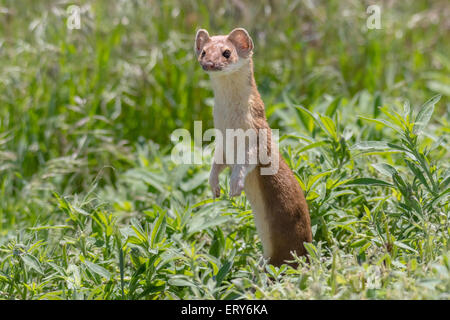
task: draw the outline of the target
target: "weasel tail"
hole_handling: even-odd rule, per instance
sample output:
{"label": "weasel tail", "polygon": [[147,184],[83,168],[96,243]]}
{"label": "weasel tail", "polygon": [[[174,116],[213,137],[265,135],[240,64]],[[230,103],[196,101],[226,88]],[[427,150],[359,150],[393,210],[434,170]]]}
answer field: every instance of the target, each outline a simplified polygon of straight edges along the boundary
{"label": "weasel tail", "polygon": [[[213,112],[215,128],[222,133],[223,141],[216,140],[216,149],[209,180],[214,197],[220,196],[219,173],[228,166],[231,170],[230,187],[230,196],[238,196],[244,191],[251,205],[257,230],[262,242],[265,257],[272,264],[278,266],[293,260],[292,252],[299,256],[307,254],[303,243],[312,241],[310,218],[307,204],[302,190],[292,171],[283,159],[277,147],[272,141],[272,133],[266,119],[264,105],[257,88],[253,73],[253,42],[246,30],[239,28],[233,30],[229,35],[210,37],[207,31],[202,29],[197,32],[195,48],[199,63],[210,76],[214,95],[214,108]],[[236,142],[231,145],[226,137],[227,129],[240,129],[245,132],[252,131],[256,133],[256,143],[251,143],[248,136],[243,148],[236,148]],[[261,161],[260,153],[268,157],[271,161]],[[243,155],[244,161],[235,160]],[[256,162],[249,161],[256,158]],[[235,155],[230,158],[230,153]]]}

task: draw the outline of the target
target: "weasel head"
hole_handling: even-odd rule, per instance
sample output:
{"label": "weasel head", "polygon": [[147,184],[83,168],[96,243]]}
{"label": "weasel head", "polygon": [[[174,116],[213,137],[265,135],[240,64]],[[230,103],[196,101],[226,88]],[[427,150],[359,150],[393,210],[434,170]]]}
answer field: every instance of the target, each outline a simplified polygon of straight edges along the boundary
{"label": "weasel head", "polygon": [[247,31],[242,28],[236,28],[227,35],[209,36],[208,32],[204,29],[198,30],[195,41],[195,52],[198,60],[203,69],[211,75],[226,75],[234,72],[238,70],[243,66],[249,63],[253,52],[253,42]]}

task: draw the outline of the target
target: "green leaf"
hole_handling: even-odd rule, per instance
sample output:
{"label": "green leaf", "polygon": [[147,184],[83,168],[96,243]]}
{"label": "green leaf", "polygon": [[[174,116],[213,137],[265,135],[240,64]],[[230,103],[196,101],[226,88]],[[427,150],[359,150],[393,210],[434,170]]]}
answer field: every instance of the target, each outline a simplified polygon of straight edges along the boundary
{"label": "green leaf", "polygon": [[230,217],[226,216],[219,216],[215,217],[198,217],[200,218],[195,217],[192,221],[188,228],[188,233],[193,233],[222,224],[230,220]]}
{"label": "green leaf", "polygon": [[403,115],[406,122],[410,121],[409,120],[410,115],[411,113],[410,102],[407,100],[405,100],[403,108]]}
{"label": "green leaf", "polygon": [[117,247],[119,251],[119,261],[120,277],[121,291],[122,299],[124,299],[124,255],[120,237],[120,235],[118,232],[115,237],[116,239]]}
{"label": "green leaf", "polygon": [[373,114],[375,118],[378,117],[380,108],[382,105],[382,98],[380,93],[377,93],[374,100],[373,109]]}
{"label": "green leaf", "polygon": [[37,258],[31,255],[27,254],[21,256],[22,261],[29,267],[42,275],[44,275],[40,264]]}
{"label": "green leaf", "polygon": [[141,169],[132,169],[130,170],[129,170],[125,173],[126,177],[133,180],[142,181],[158,190],[160,192],[164,192],[165,190],[164,184],[166,183],[166,182],[163,177],[159,176],[158,174]]}
{"label": "green leaf", "polygon": [[354,242],[349,246],[351,247],[358,247],[362,246],[368,242],[368,240],[366,239],[362,239],[358,240]]}
{"label": "green leaf", "polygon": [[386,163],[375,163],[377,164],[372,164],[372,168],[373,167],[382,174],[387,176],[391,177],[396,174],[398,174],[397,170],[393,167],[390,165]]}
{"label": "green leaf", "polygon": [[316,182],[321,178],[325,176],[327,176],[331,174],[338,169],[331,169],[333,170],[326,171],[318,174],[312,177],[308,180],[307,186],[307,190],[311,189],[315,183]]}
{"label": "green leaf", "polygon": [[340,190],[342,191],[334,192],[336,191],[331,192],[330,197],[330,199],[340,197],[338,196],[348,195],[352,195],[357,194],[354,191],[350,190]]}
{"label": "green leaf", "polygon": [[157,220],[156,220],[152,229],[151,236],[151,245],[152,247],[161,240],[165,232],[166,228],[166,221],[165,216],[166,212],[164,210],[159,216]]}
{"label": "green leaf", "polygon": [[385,186],[392,187],[393,185],[389,183],[382,180],[371,178],[358,178],[349,181],[343,185],[349,186],[356,185],[375,186]]}
{"label": "green leaf", "polygon": [[29,230],[35,231],[51,229],[73,229],[73,227],[69,225],[55,225],[51,226],[46,226],[32,227],[26,228]]}
{"label": "green leaf", "polygon": [[420,169],[415,163],[405,159],[406,164],[407,164],[410,169],[414,174],[427,189],[434,195],[436,195],[435,193],[429,185],[425,177]]}
{"label": "green leaf", "polygon": [[200,172],[196,174],[191,178],[188,181],[180,183],[180,189],[186,192],[192,191],[201,185],[204,185],[206,181],[207,181],[209,176],[209,172],[207,171],[200,171]]}
{"label": "green leaf", "polygon": [[[320,126],[320,123],[316,114],[312,113],[311,111],[300,105],[296,106],[295,106],[297,110],[302,111],[304,112],[299,112],[300,117],[301,116],[305,113],[309,115],[313,121],[310,121],[305,124],[307,125],[305,125],[308,130],[312,131],[313,127],[313,122],[316,122],[317,125]],[[305,122],[307,121],[306,119]]]}
{"label": "green leaf", "polygon": [[277,272],[276,267],[273,266],[273,265],[268,264],[265,268],[267,272],[271,275],[272,275],[273,278],[277,278]]}
{"label": "green leaf", "polygon": [[132,226],[131,227],[135,232],[135,233],[140,240],[145,243],[147,242],[147,238],[144,231],[141,226],[139,222],[134,218],[132,218],[131,221]]}
{"label": "green leaf", "polygon": [[308,145],[302,148],[298,151],[298,155],[299,154],[306,151],[314,148],[319,147],[328,143],[328,141],[327,140],[323,140],[321,141],[315,142]]}
{"label": "green leaf", "polygon": [[450,96],[450,85],[446,84],[442,82],[436,81],[428,81],[426,84],[429,89],[433,91],[438,92],[447,96]]}
{"label": "green leaf", "polygon": [[360,118],[365,120],[371,122],[379,124],[383,126],[386,126],[390,128],[399,133],[403,132],[402,131],[399,127],[395,125],[390,122],[383,119],[373,119],[361,116],[359,116]]}
{"label": "green leaf", "polygon": [[312,259],[313,260],[317,260],[319,258],[317,249],[312,243],[304,242],[304,246],[307,251],[308,251],[309,255]]}
{"label": "green leaf", "polygon": [[75,264],[70,264],[67,269],[67,273],[72,275],[68,278],[69,282],[68,285],[69,289],[78,288],[81,286],[81,279],[80,272],[78,266],[74,265]]}
{"label": "green leaf", "polygon": [[404,249],[409,250],[417,254],[418,252],[418,251],[403,243],[399,241],[394,241],[394,245],[396,245],[396,246]]}
{"label": "green leaf", "polygon": [[86,265],[88,269],[94,273],[95,273],[108,280],[111,278],[111,275],[109,271],[102,267],[98,265],[87,260],[85,260],[84,264]]}
{"label": "green leaf", "polygon": [[443,178],[441,183],[440,185],[440,189],[443,189],[447,187],[450,183],[450,173],[445,177]]}
{"label": "green leaf", "polygon": [[417,134],[418,133],[427,125],[430,120],[433,113],[435,104],[440,100],[441,96],[442,95],[436,95],[423,104],[415,120],[415,122],[413,132]]}
{"label": "green leaf", "polygon": [[220,227],[218,227],[214,233],[214,237],[212,243],[210,247],[209,254],[210,254],[215,257],[219,257],[222,251],[225,244],[225,238],[223,233]]}
{"label": "green leaf", "polygon": [[384,150],[389,149],[389,147],[387,143],[383,141],[362,141],[353,145],[348,149],[353,150]]}
{"label": "green leaf", "polygon": [[[283,91],[283,100],[287,107],[296,111],[296,116],[297,114],[298,118],[308,131],[312,131],[313,127],[313,122],[311,118],[305,116],[303,112],[299,112],[299,108],[296,107],[287,95],[287,91]],[[283,113],[284,115],[285,121],[286,123],[290,123],[291,119],[290,120],[287,113]]]}
{"label": "green leaf", "polygon": [[325,115],[329,117],[332,117],[335,113],[337,109],[340,105],[340,103],[342,99],[342,97],[338,97],[334,99],[327,108],[325,112]]}
{"label": "green leaf", "polygon": [[73,214],[72,209],[70,205],[67,200],[63,197],[60,197],[58,193],[54,192],[53,193],[54,197],[56,198],[59,204],[59,208],[60,208],[65,212],[68,214],[72,221],[77,222],[77,216]]}
{"label": "green leaf", "polygon": [[226,261],[222,266],[218,272],[216,276],[216,279],[217,285],[221,285],[220,284],[231,269],[233,262],[231,259],[230,261]]}
{"label": "green leaf", "polygon": [[189,287],[195,287],[197,286],[193,283],[183,278],[177,277],[173,277],[169,279],[168,282],[170,285],[184,287],[188,286]]}
{"label": "green leaf", "polygon": [[90,214],[81,208],[78,207],[74,205],[73,207],[72,205],[73,210],[76,212],[86,216],[89,216]]}
{"label": "green leaf", "polygon": [[332,119],[327,116],[325,116],[319,115],[320,121],[321,119],[322,126],[329,135],[333,137],[333,139],[337,141],[338,140],[337,136],[336,127]]}

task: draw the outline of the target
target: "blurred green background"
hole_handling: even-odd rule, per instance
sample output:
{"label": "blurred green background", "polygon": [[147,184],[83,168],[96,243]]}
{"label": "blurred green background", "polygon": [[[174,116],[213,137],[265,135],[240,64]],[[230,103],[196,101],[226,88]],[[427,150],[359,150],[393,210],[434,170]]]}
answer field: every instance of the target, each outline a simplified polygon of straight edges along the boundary
{"label": "blurred green background", "polygon": [[[311,109],[328,99],[368,100],[373,109],[364,111],[377,113],[373,100],[381,104],[395,96],[421,102],[435,93],[450,95],[449,5],[447,1],[380,1],[382,29],[368,30],[366,8],[375,1],[209,1],[204,3],[199,1],[4,1],[0,15],[0,109],[2,141],[1,148],[10,152],[1,158],[25,177],[31,177],[51,159],[76,154],[73,165],[96,171],[101,167],[121,160],[121,155],[134,143],[151,139],[163,148],[169,145],[169,134],[176,128],[192,129],[194,120],[204,120],[204,127],[212,127],[211,114],[212,96],[207,77],[196,61],[192,49],[196,28],[207,28],[211,34],[225,34],[237,26],[247,28],[255,42],[255,76],[266,106],[271,125],[282,129],[283,123],[276,110],[285,108],[286,97]],[[78,4],[82,7],[80,31],[66,28],[67,18],[66,8],[71,4]],[[443,115],[445,107],[441,104],[437,113]],[[350,104],[344,113],[353,115]]]}

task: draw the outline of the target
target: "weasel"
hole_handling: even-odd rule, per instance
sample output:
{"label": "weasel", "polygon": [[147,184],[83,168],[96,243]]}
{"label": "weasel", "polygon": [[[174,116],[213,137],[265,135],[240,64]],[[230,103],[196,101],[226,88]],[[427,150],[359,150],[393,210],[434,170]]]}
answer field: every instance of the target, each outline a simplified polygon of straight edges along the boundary
{"label": "weasel", "polygon": [[[265,115],[265,108],[254,79],[252,58],[254,46],[251,38],[244,28],[236,28],[227,35],[210,36],[204,28],[197,31],[195,42],[195,53],[202,68],[209,74],[214,94],[214,104],[213,113],[215,129],[220,131],[225,138],[226,129],[254,130],[259,133],[263,130],[267,133],[264,139],[258,138],[255,146],[246,142],[244,151],[235,149],[239,152],[245,152],[245,161],[241,164],[222,155],[228,141],[223,138],[220,149],[216,147],[209,180],[214,199],[220,196],[219,175],[227,166],[231,168],[230,187],[230,197],[237,196],[244,190],[251,205],[257,230],[263,246],[263,255],[271,264],[278,266],[293,260],[292,251],[299,256],[306,255],[304,243],[313,241],[308,207],[302,190],[292,171],[283,159],[277,147],[272,144],[272,134]],[[278,161],[278,170],[271,174],[262,174],[262,169],[268,166],[259,160],[254,163],[249,162],[251,155],[262,150],[267,153],[273,161]]]}

